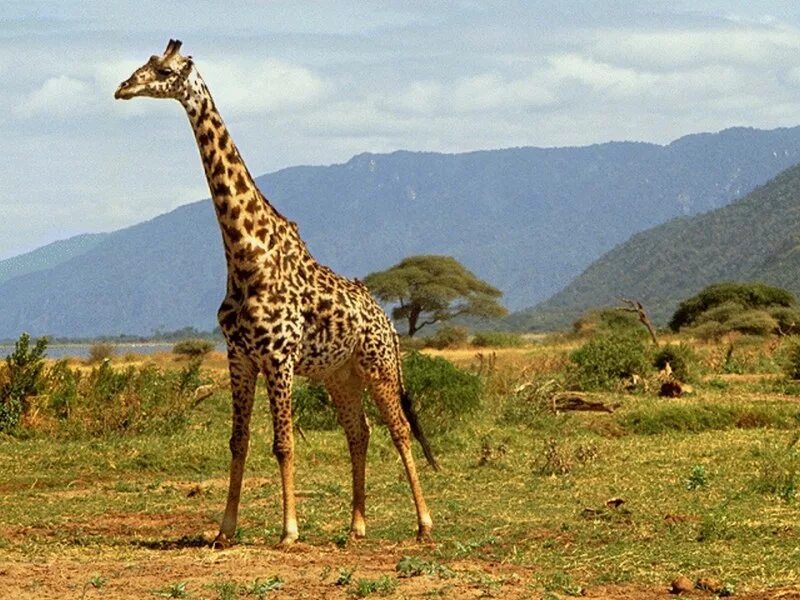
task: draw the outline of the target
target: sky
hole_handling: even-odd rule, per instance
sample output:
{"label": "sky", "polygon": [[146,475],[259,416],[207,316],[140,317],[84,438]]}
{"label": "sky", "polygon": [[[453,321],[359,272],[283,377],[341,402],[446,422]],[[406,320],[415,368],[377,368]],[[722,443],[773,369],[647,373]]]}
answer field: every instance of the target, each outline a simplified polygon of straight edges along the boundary
{"label": "sky", "polygon": [[738,126],[768,128],[800,126],[800,3],[753,0],[748,2],[679,0],[445,1],[217,1],[2,0],[0,14],[0,260],[79,233],[109,231],[146,220],[178,206],[209,196],[188,121],[178,102],[152,99],[113,100],[114,88],[151,55],[161,53],[170,37],[183,40],[182,53],[192,55],[253,175],[301,164],[338,164],[361,152],[389,152],[400,149],[451,152],[522,146],[568,146],[627,140],[667,143],[686,134]]}

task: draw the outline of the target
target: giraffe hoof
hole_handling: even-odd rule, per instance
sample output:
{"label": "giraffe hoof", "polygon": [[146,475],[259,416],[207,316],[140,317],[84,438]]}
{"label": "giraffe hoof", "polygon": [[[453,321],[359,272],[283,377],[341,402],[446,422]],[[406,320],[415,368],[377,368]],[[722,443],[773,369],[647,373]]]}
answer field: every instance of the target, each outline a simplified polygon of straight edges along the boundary
{"label": "giraffe hoof", "polygon": [[432,543],[433,541],[431,533],[431,526],[427,525],[428,526],[420,526],[418,530],[417,537],[417,543]]}
{"label": "giraffe hoof", "polygon": [[234,544],[224,533],[220,532],[212,543],[211,548],[215,550],[224,550],[229,548]]}
{"label": "giraffe hoof", "polygon": [[365,531],[361,530],[351,530],[349,533],[349,541],[353,542],[357,542],[365,538]]}
{"label": "giraffe hoof", "polygon": [[297,540],[298,536],[297,534],[284,534],[281,539],[278,545],[278,548],[286,549],[290,548],[294,545]]}

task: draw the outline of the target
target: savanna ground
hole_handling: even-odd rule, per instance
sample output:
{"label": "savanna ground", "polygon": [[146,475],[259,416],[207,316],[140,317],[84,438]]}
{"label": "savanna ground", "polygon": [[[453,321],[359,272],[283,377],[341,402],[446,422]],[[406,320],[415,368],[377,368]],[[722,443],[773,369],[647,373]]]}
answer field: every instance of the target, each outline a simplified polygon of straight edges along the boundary
{"label": "savanna ground", "polygon": [[[11,598],[342,598],[386,596],[400,598],[664,598],[677,575],[716,580],[716,594],[747,598],[800,598],[800,509],[794,498],[800,478],[800,458],[796,450],[800,387],[779,374],[780,341],[755,341],[729,352],[730,342],[696,345],[704,366],[691,394],[679,399],[658,398],[653,391],[592,393],[591,399],[620,406],[612,413],[582,412],[552,413],[532,405],[518,386],[563,373],[575,341],[557,339],[513,349],[465,349],[434,352],[482,376],[487,386],[480,412],[450,430],[430,435],[443,470],[432,472],[416,450],[422,481],[435,523],[433,544],[416,544],[413,506],[400,462],[385,429],[374,423],[367,470],[367,540],[348,542],[350,479],[347,449],[342,431],[306,430],[295,446],[301,541],[288,552],[274,548],[280,532],[280,490],[271,445],[271,427],[263,389],[258,394],[236,546],[222,552],[209,549],[224,506],[228,469],[229,401],[224,380],[224,357],[211,354],[203,366],[218,382],[218,391],[195,407],[184,425],[170,432],[91,436],[32,433],[24,436],[0,436],[0,596]],[[171,355],[154,359],[168,369],[177,364]],[[712,598],[715,593],[695,590],[689,596]]]}

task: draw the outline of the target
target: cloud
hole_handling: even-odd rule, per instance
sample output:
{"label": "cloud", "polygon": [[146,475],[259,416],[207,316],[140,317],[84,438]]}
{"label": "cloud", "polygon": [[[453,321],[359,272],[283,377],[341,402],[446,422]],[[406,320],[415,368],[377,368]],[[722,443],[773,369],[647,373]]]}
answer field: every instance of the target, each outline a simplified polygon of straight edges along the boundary
{"label": "cloud", "polygon": [[51,116],[64,117],[93,111],[94,99],[91,85],[85,81],[68,76],[63,75],[48,79],[37,89],[25,97],[15,110],[16,114],[25,118],[37,116]]}
{"label": "cloud", "polygon": [[202,74],[219,105],[228,113],[236,115],[304,109],[317,104],[328,92],[330,87],[323,78],[305,67],[274,59],[267,59],[249,64],[245,61],[205,61],[202,66]]}

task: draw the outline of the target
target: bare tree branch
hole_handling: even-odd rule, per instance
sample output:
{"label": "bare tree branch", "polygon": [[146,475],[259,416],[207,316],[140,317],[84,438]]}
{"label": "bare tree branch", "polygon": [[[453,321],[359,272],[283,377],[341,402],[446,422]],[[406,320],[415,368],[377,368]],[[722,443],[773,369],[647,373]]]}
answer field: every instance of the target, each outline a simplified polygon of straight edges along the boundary
{"label": "bare tree branch", "polygon": [[647,329],[654,344],[658,346],[658,342],[655,330],[643,305],[640,301],[626,298],[620,296],[620,300],[629,306],[617,307],[617,310],[619,310],[636,313],[640,321]]}

